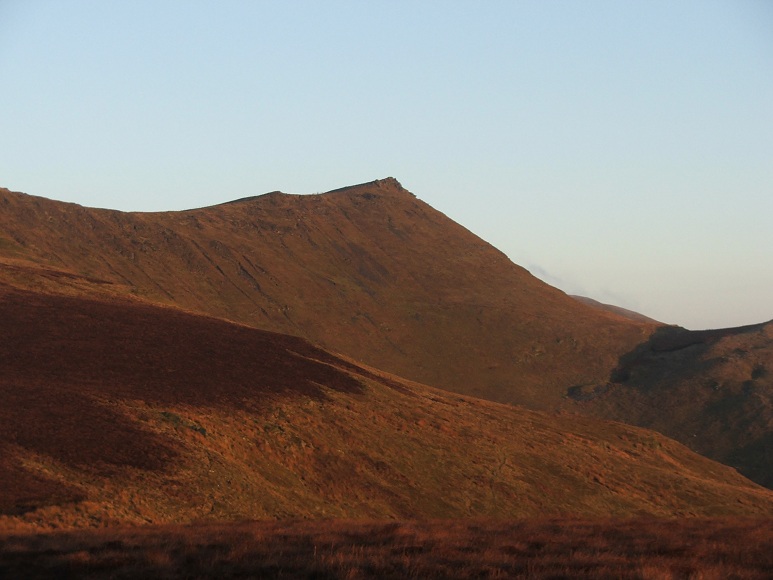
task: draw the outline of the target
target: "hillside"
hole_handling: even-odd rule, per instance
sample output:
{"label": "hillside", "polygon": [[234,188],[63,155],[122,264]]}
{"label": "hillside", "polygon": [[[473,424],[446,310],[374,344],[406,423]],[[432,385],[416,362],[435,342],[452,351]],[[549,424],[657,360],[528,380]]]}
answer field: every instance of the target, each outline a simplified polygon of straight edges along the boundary
{"label": "hillside", "polygon": [[665,326],[636,313],[580,297],[570,297],[536,279],[490,245],[424,203],[391,178],[315,195],[290,195],[277,192],[196,210],[160,213],[128,213],[96,209],[0,190],[0,280],[13,287],[70,296],[124,297],[229,319],[252,327],[302,337],[326,349],[389,372],[458,393],[540,409],[562,409],[651,428],[676,439],[700,453],[733,466],[757,482],[773,487],[771,385],[773,350],[763,327],[700,333]]}
{"label": "hillside", "polygon": [[18,530],[55,527],[292,517],[422,517],[585,515],[773,515],[773,493],[657,434],[642,429],[565,414],[546,414],[455,395],[364,368],[296,338],[135,301],[95,299],[32,292],[0,287],[0,397],[0,528]]}
{"label": "hillside", "polygon": [[0,279],[17,286],[73,294],[131,295],[235,321],[258,328],[295,335],[378,368],[431,385],[500,402],[520,403],[545,410],[559,407],[568,385],[604,382],[622,355],[646,340],[658,324],[639,321],[584,305],[538,280],[487,243],[421,201],[391,178],[317,195],[290,195],[277,192],[202,209],[162,213],[128,213],[95,209],[0,190]]}
{"label": "hillside", "polygon": [[680,441],[699,453],[735,467],[746,476],[768,487],[773,487],[773,322],[743,327],[703,331],[689,331],[676,327],[662,328],[646,342],[621,359],[608,384],[587,388],[576,388],[572,393],[583,411],[597,416],[614,419],[654,429]]}

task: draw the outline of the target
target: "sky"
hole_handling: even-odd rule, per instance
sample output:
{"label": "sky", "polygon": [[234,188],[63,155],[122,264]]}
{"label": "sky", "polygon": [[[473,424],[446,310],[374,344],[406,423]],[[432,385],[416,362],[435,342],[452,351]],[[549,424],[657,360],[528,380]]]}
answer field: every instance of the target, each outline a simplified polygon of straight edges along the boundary
{"label": "sky", "polygon": [[89,206],[134,211],[182,210],[269,192],[316,193],[392,175],[417,196],[494,245],[543,280],[571,294],[581,294],[693,329],[739,326],[773,319],[773,3],[766,0],[681,0],[335,1],[209,1],[0,0],[0,187]]}

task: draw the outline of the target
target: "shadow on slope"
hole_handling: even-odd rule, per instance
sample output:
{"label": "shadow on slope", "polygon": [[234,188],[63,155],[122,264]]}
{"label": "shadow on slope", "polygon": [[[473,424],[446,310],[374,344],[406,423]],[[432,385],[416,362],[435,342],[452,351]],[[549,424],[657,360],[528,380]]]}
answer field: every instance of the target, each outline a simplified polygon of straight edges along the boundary
{"label": "shadow on slope", "polygon": [[0,363],[3,367],[0,376],[0,438],[4,459],[0,464],[0,513],[19,513],[51,503],[60,503],[84,498],[82,493],[39,474],[12,473],[20,468],[10,460],[19,449],[106,476],[121,468],[161,470],[179,455],[169,440],[131,420],[111,403],[117,398],[170,406],[183,401],[190,405],[243,407],[258,404],[263,396],[289,393],[316,399],[325,398],[319,385],[349,393],[360,393],[363,385],[341,368],[348,364],[298,338],[260,331],[222,321],[130,302],[106,302],[17,291],[0,294]]}

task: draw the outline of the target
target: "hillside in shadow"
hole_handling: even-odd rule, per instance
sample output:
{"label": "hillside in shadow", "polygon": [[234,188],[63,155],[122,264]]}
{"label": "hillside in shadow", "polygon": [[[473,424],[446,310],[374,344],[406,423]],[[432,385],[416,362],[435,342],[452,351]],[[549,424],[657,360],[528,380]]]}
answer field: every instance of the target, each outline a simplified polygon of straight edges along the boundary
{"label": "hillside in shadow", "polygon": [[690,331],[676,327],[662,327],[644,343],[623,357],[606,384],[573,387],[568,393],[584,412],[654,429],[678,440],[699,453],[737,468],[741,473],[767,487],[773,486],[773,322],[735,328],[700,331]]}

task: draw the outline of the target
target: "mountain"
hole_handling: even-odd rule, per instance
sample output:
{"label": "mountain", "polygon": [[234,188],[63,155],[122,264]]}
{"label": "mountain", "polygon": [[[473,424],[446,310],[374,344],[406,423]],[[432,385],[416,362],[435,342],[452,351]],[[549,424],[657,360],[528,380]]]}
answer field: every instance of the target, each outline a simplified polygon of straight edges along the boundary
{"label": "mountain", "polygon": [[293,195],[276,192],[205,208],[179,212],[131,213],[88,208],[0,189],[0,281],[21,290],[112,299],[124,297],[227,319],[255,328],[302,337],[323,348],[399,376],[461,394],[545,410],[560,409],[656,429],[706,456],[729,464],[757,482],[773,488],[771,401],[772,348],[768,340],[769,324],[742,329],[693,332],[664,325],[624,309],[565,294],[541,282],[496,249],[411,194],[391,178],[315,195]]}
{"label": "mountain", "polygon": [[0,528],[19,530],[58,527],[290,517],[418,517],[586,515],[773,515],[773,493],[662,436],[643,429],[567,414],[548,414],[448,393],[367,368],[314,346],[302,339],[126,298],[92,298],[23,290],[4,284],[0,286],[0,514]]}
{"label": "mountain", "polygon": [[622,355],[646,340],[659,325],[586,306],[535,278],[496,249],[411,194],[391,178],[317,195],[269,194],[190,211],[155,213],[129,213],[91,208],[0,190],[0,279],[22,288],[44,288],[62,293],[131,295],[277,332],[301,336],[325,348],[395,374],[456,392],[545,410],[561,406],[568,385],[604,382]]}
{"label": "mountain", "polygon": [[699,453],[735,467],[746,476],[768,487],[773,487],[773,321],[766,323],[736,328],[699,331],[690,331],[677,327],[662,327],[650,339],[623,357],[606,384],[575,388],[570,393],[586,413],[654,429],[680,441]]}

